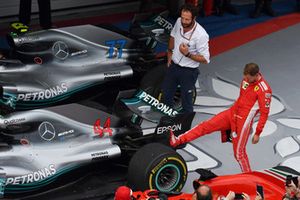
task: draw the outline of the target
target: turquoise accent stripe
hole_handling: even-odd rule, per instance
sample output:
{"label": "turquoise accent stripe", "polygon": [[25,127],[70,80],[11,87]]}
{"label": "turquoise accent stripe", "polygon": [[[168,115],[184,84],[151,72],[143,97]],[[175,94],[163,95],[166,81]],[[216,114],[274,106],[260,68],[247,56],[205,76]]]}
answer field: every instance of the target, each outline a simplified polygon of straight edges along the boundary
{"label": "turquoise accent stripe", "polygon": [[141,100],[139,97],[144,91],[143,90],[139,90],[135,95],[135,97],[128,99],[121,99],[121,101],[125,103],[127,105],[131,105],[136,104],[142,101]]}
{"label": "turquoise accent stripe", "polygon": [[[180,171],[176,165],[172,164],[168,164],[164,166],[157,172],[157,173],[155,177],[155,183],[157,187],[158,190],[160,191],[169,192],[173,190],[178,184],[180,179]],[[175,170],[177,174],[177,178],[175,184],[172,185],[170,189],[164,190],[164,189],[160,187],[160,182],[159,184],[158,179],[160,175],[160,173],[166,168],[170,168],[175,169]]]}
{"label": "turquoise accent stripe", "polygon": [[[69,92],[67,92],[64,94],[58,95],[52,98],[48,99],[39,100],[26,102],[24,101],[18,101],[17,103],[17,107],[24,108],[30,107],[33,108],[42,106],[59,102],[68,98],[73,94],[83,90],[85,89],[99,84],[100,83],[94,83],[90,84],[85,84],[76,88]],[[4,93],[8,96],[11,96],[15,98],[15,94],[8,93]],[[0,100],[1,103],[6,103],[2,101],[4,100]]]}
{"label": "turquoise accent stripe", "polygon": [[126,104],[127,105],[131,105],[136,104],[140,102],[141,102],[141,100],[137,98],[132,98],[130,99],[122,99],[120,100]]}
{"label": "turquoise accent stripe", "polygon": [[15,185],[7,185],[5,188],[5,193],[15,193],[27,191],[34,190],[38,189],[51,183],[55,181],[58,177],[71,171],[83,165],[74,165],[76,166],[72,166],[64,168],[63,168],[58,172],[51,176],[39,181],[30,183]]}

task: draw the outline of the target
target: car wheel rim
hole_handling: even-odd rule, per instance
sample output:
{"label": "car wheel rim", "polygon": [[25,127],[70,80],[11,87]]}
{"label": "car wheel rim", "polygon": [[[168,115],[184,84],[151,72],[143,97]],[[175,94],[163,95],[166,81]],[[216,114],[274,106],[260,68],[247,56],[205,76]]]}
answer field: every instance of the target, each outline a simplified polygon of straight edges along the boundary
{"label": "car wheel rim", "polygon": [[156,186],[159,191],[171,191],[175,189],[178,184],[180,179],[180,171],[176,165],[172,164],[168,164],[164,166],[158,171],[156,176],[155,179]]}

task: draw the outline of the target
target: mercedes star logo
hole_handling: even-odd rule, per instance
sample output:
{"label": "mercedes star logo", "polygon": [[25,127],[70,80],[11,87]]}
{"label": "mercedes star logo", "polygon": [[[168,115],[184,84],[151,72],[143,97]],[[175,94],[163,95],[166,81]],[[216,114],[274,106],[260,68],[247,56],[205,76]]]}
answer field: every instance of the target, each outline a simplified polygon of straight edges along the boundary
{"label": "mercedes star logo", "polygon": [[40,124],[39,129],[39,133],[42,139],[43,139],[47,141],[51,141],[55,136],[56,135],[54,126],[50,123],[48,122],[44,122]]}
{"label": "mercedes star logo", "polygon": [[57,58],[61,60],[65,60],[68,56],[69,54],[69,50],[67,44],[63,42],[59,41],[58,41],[56,42],[55,42],[52,48],[53,55]]}

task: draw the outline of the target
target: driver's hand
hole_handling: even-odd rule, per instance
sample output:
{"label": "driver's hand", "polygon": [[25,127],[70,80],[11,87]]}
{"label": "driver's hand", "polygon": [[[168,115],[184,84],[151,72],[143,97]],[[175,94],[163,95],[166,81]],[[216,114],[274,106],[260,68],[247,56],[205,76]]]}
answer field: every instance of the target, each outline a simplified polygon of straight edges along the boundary
{"label": "driver's hand", "polygon": [[259,138],[260,139],[258,135],[254,135],[252,139],[252,144],[257,144],[259,142]]}

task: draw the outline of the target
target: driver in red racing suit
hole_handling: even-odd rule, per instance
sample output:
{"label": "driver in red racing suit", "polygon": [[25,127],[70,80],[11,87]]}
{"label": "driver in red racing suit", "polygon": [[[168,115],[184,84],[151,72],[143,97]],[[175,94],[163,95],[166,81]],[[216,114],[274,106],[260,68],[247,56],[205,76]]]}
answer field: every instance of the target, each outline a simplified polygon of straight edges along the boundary
{"label": "driver in red racing suit", "polygon": [[269,85],[260,73],[258,65],[254,63],[248,63],[244,69],[244,78],[240,86],[240,95],[232,107],[216,115],[210,119],[201,123],[192,129],[177,137],[171,132],[170,137],[170,145],[175,147],[181,144],[186,143],[204,135],[220,130],[223,138],[226,131],[230,130],[232,140],[235,159],[237,160],[243,172],[250,172],[251,170],[246,150],[246,146],[254,118],[259,111],[260,115],[258,123],[252,142],[254,144],[258,143],[260,135],[264,127],[268,117],[271,101],[272,91]]}

